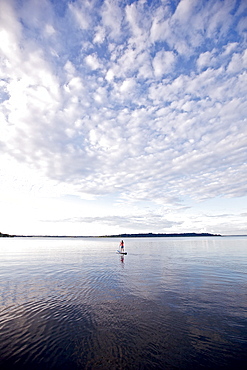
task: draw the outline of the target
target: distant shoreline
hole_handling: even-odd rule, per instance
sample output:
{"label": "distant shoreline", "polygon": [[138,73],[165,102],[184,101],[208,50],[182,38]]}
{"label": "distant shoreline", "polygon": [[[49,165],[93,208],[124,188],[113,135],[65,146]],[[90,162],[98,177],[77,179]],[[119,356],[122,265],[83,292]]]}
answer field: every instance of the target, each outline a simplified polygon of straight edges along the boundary
{"label": "distant shoreline", "polygon": [[130,238],[143,237],[199,237],[203,236],[212,237],[210,236],[217,237],[215,236],[219,237],[223,236],[219,234],[201,233],[157,233],[158,234],[152,233],[140,233],[136,234],[127,234],[111,235],[101,236],[104,237],[110,237],[114,238],[116,237],[121,238],[125,238],[132,237]]}
{"label": "distant shoreline", "polygon": [[0,232],[0,237],[14,237],[15,235],[4,234]]}
{"label": "distant shoreline", "polygon": [[77,236],[69,235],[12,235],[0,232],[0,237],[13,238],[69,238],[123,238],[121,239],[128,238],[138,238],[153,237],[151,238],[160,237],[215,237],[246,237],[247,235],[246,234],[240,235],[233,234],[231,235],[226,235],[206,233],[132,233],[134,234],[128,233],[114,235],[90,236],[81,235]]}
{"label": "distant shoreline", "polygon": [[28,237],[35,238],[33,237],[40,238],[128,238],[149,237],[222,237],[222,235],[221,234],[199,233],[136,233],[130,234],[132,233],[127,233],[115,235],[92,236],[79,236],[57,235],[55,236],[51,235],[14,235],[4,234],[0,233],[0,237]]}

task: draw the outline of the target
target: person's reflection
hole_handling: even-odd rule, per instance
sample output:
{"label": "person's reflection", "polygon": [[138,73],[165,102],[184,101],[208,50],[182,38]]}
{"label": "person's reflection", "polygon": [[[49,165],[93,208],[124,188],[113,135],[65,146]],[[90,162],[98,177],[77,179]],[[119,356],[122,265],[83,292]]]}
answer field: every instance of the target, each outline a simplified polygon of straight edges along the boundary
{"label": "person's reflection", "polygon": [[124,267],[124,258],[123,254],[120,258],[120,260]]}

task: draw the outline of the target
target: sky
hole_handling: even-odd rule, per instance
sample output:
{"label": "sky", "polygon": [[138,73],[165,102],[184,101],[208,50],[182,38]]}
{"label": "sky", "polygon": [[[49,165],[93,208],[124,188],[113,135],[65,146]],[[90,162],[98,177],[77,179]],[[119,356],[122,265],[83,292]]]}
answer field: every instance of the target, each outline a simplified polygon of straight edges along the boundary
{"label": "sky", "polygon": [[11,0],[0,0],[0,232],[18,235],[108,235],[124,233],[168,233],[203,232],[227,235],[236,234],[247,235],[247,48],[247,0]]}

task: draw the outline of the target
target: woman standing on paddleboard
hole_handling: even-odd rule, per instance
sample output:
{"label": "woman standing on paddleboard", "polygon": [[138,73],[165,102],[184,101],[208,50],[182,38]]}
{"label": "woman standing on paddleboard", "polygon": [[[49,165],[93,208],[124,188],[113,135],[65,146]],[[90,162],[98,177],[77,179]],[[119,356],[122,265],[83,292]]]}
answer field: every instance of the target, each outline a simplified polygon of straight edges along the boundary
{"label": "woman standing on paddleboard", "polygon": [[124,254],[124,242],[123,239],[120,243],[120,248],[122,249],[120,249],[122,254],[123,252]]}

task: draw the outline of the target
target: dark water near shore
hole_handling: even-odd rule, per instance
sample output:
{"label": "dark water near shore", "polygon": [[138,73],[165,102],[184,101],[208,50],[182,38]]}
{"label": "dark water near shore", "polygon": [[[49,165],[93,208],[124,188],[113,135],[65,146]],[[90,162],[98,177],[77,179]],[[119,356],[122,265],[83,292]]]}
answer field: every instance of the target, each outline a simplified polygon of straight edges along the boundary
{"label": "dark water near shore", "polygon": [[119,239],[70,239],[0,238],[0,369],[193,369],[245,369],[247,361],[247,237],[223,237],[219,238],[149,238],[125,240],[127,256],[116,255]]}

